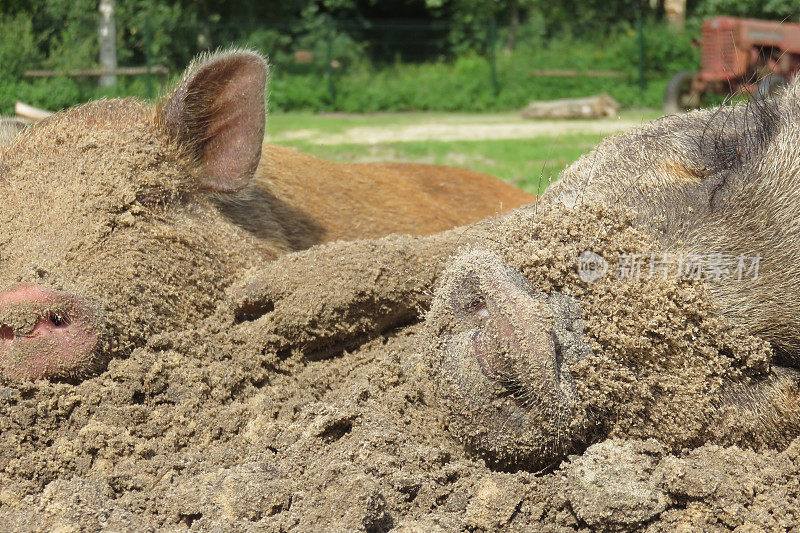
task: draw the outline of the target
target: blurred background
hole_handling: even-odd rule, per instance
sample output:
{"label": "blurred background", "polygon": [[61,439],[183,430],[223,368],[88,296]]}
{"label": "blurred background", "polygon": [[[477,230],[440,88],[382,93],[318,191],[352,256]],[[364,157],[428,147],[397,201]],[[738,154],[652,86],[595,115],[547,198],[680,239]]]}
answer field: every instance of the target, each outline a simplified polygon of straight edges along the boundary
{"label": "blurred background", "polygon": [[[0,115],[13,114],[15,101],[54,111],[95,98],[121,96],[154,99],[177,78],[196,53],[231,46],[255,48],[270,57],[272,69],[268,103],[272,119],[268,129],[273,139],[328,157],[343,159],[409,159],[477,167],[532,189],[616,128],[587,131],[583,127],[542,134],[538,152],[528,145],[519,153],[524,134],[505,136],[512,143],[480,148],[464,143],[500,140],[489,131],[474,138],[442,132],[437,139],[448,145],[429,149],[430,139],[423,134],[393,140],[367,131],[367,142],[354,142],[344,134],[360,127],[400,128],[416,124],[478,124],[472,113],[482,113],[480,123],[488,126],[512,120],[510,113],[533,101],[609,93],[622,107],[621,118],[636,122],[658,116],[667,83],[676,72],[697,71],[700,63],[699,35],[703,20],[720,14],[783,21],[798,21],[800,2],[793,0],[251,0],[222,2],[179,0],[0,0]],[[361,113],[412,112],[366,120]],[[518,160],[514,169],[504,168],[509,158]],[[424,120],[413,113],[428,112]]]}

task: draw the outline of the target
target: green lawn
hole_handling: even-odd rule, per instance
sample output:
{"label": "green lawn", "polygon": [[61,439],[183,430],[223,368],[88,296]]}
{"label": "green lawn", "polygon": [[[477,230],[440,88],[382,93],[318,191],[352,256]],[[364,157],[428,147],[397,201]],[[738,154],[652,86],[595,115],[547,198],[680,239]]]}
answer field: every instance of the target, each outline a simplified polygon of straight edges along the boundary
{"label": "green lawn", "polygon": [[[463,167],[495,175],[531,192],[543,192],[551,178],[555,179],[563,168],[597,145],[608,133],[576,133],[585,122],[545,123],[548,128],[567,128],[567,133],[550,132],[526,138],[466,140],[429,138],[422,140],[387,141],[391,133],[408,127],[423,135],[427,127],[443,127],[458,131],[463,130],[468,139],[472,130],[483,126],[505,128],[531,128],[532,121],[523,121],[514,114],[387,113],[358,115],[348,114],[318,115],[303,113],[288,113],[271,116],[268,122],[269,141],[293,147],[316,156],[337,161],[411,161]],[[627,111],[619,118],[629,124],[641,123],[659,116],[656,111]],[[357,137],[379,133],[379,143]],[[610,128],[615,126],[614,119],[603,119]]]}

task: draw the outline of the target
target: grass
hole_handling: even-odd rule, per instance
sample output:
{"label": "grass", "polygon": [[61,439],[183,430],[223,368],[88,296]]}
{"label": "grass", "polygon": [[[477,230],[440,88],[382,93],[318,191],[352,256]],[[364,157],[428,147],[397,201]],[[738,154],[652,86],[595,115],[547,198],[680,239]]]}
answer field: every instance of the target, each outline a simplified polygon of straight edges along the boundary
{"label": "grass", "polygon": [[[268,128],[273,142],[294,147],[304,152],[330,160],[351,162],[374,161],[409,161],[463,167],[497,176],[532,193],[542,193],[551,179],[556,179],[561,170],[597,145],[607,134],[590,133],[553,134],[520,139],[453,140],[427,140],[395,142],[344,142],[340,144],[330,140],[332,135],[343,134],[354,128],[373,128],[388,129],[419,125],[434,124],[463,125],[466,129],[475,124],[528,124],[517,118],[516,114],[410,113],[343,114],[316,115],[308,113],[281,113],[270,117]],[[655,111],[634,110],[623,113],[621,118],[637,122],[643,122],[659,116]]]}
{"label": "grass", "polygon": [[542,138],[526,140],[506,140],[384,143],[376,145],[356,145],[350,144],[321,146],[304,143],[291,143],[298,149],[322,158],[340,161],[411,161],[451,166],[463,167],[497,176],[530,192],[544,191],[551,176],[554,180],[561,170],[597,144],[603,137],[595,135],[579,135],[556,138]]}

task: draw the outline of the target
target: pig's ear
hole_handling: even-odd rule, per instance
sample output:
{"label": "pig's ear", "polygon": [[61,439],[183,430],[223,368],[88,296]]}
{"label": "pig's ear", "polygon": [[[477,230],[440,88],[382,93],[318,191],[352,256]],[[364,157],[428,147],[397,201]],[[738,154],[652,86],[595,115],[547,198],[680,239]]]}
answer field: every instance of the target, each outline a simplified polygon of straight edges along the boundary
{"label": "pig's ear", "polygon": [[214,191],[229,192],[240,189],[246,185],[254,173],[260,158],[265,126],[265,88],[268,65],[260,55],[247,51],[221,52],[196,60],[188,69],[178,86],[159,106],[157,120],[170,136],[186,147],[198,165],[200,186]]}

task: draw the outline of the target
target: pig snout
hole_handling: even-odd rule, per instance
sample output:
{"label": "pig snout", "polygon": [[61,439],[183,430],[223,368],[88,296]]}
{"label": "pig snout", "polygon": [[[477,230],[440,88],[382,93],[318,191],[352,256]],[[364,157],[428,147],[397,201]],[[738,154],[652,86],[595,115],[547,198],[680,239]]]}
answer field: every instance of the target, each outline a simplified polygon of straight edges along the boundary
{"label": "pig snout", "polygon": [[431,342],[425,356],[436,393],[448,412],[448,428],[474,452],[496,464],[508,466],[541,465],[555,458],[572,440],[581,438],[582,426],[572,424],[576,407],[575,385],[570,370],[571,363],[585,356],[589,347],[584,340],[579,301],[557,292],[545,293],[537,290],[523,276],[507,267],[500,257],[490,252],[473,251],[458,256],[443,276],[427,319],[428,332]]}
{"label": "pig snout", "polygon": [[97,314],[87,301],[75,295],[34,284],[19,284],[0,293],[0,376],[9,380],[17,381],[64,377],[81,376],[96,370],[100,363],[97,349],[99,341]]}

